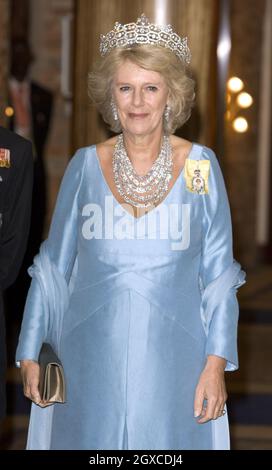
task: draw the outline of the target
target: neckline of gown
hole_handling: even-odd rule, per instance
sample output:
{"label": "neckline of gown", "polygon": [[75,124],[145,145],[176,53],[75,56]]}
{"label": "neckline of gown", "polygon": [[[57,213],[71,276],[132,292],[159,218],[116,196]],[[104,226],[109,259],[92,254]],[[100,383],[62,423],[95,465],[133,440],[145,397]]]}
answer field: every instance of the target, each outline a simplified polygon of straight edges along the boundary
{"label": "neckline of gown", "polygon": [[108,193],[113,199],[117,207],[122,207],[124,214],[131,218],[135,222],[148,216],[148,214],[157,210],[164,204],[167,204],[168,199],[172,196],[175,190],[182,178],[187,160],[191,157],[195,149],[196,145],[193,141],[191,148],[184,162],[183,168],[180,171],[173,185],[166,195],[164,199],[157,205],[152,209],[146,212],[140,217],[136,217],[126,210],[121,203],[117,200],[112,191],[104,175],[101,165],[99,156],[97,150],[97,145],[94,145],[95,160],[96,160],[100,176],[103,182],[105,188]]}

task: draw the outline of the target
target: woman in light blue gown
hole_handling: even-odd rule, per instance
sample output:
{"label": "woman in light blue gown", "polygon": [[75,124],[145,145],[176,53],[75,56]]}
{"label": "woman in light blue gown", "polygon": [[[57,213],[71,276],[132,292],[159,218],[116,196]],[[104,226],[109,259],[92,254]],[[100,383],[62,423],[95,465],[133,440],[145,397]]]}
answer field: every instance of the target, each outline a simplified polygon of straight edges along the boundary
{"label": "woman in light blue gown", "polygon": [[[132,25],[115,25],[115,29],[101,39],[101,59],[90,76],[90,93],[106,121],[118,135],[100,144],[79,149],[70,162],[63,178],[48,237],[29,271],[33,278],[27,299],[16,358],[21,367],[25,395],[33,401],[29,428],[27,449],[229,449],[229,440],[224,372],[237,369],[237,329],[238,309],[236,290],[244,281],[245,273],[233,258],[231,216],[224,181],[216,156],[210,148],[174,136],[173,132],[189,118],[194,98],[194,83],[188,72],[190,53],[186,40],[149,22],[143,15]],[[41,401],[38,389],[39,377],[38,357],[42,342],[50,342],[63,363],[67,388],[67,403],[50,405]]]}

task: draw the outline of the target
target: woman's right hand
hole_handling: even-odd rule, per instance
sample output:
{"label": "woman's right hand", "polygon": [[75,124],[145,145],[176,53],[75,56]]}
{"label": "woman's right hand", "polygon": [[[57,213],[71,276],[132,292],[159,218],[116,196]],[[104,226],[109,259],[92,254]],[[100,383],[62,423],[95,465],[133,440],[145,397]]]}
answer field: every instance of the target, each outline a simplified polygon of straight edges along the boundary
{"label": "woman's right hand", "polygon": [[40,366],[37,362],[30,360],[21,360],[20,362],[21,374],[23,383],[24,391],[24,395],[38,405],[43,406],[42,403],[41,398],[38,387],[39,383]]}

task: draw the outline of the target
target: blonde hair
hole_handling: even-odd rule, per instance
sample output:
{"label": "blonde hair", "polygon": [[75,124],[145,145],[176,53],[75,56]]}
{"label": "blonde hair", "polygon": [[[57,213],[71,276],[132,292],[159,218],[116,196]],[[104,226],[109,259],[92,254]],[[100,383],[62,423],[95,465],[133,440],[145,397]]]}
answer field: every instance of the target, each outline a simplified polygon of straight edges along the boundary
{"label": "blonde hair", "polygon": [[185,123],[189,119],[194,102],[195,95],[194,90],[195,82],[191,77],[187,66],[170,50],[161,46],[145,45],[136,45],[129,48],[118,48],[114,49],[104,57],[99,59],[94,66],[93,71],[89,73],[88,84],[88,92],[89,96],[96,105],[104,120],[110,126],[111,130],[117,133],[121,132],[121,128],[120,121],[114,121],[111,105],[112,97],[112,82],[117,69],[121,64],[128,60],[137,65],[147,70],[151,70],[160,73],[164,79],[169,90],[169,104],[171,109],[168,122],[164,118],[164,131],[171,134]]}

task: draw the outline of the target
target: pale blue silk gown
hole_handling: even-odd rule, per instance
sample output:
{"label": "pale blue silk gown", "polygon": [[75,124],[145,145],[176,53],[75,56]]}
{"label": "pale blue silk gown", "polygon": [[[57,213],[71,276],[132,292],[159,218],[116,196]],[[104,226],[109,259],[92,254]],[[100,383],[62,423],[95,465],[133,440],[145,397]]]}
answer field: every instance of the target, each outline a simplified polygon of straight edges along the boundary
{"label": "pale blue silk gown", "polygon": [[245,274],[238,263],[233,259],[231,217],[223,177],[216,157],[210,149],[194,143],[187,160],[209,161],[208,194],[199,194],[188,189],[183,170],[163,202],[153,210],[138,220],[126,212],[113,196],[102,172],[95,145],[78,150],[67,168],[60,190],[48,238],[43,244],[34,264],[29,271],[33,278],[28,295],[16,358],[37,360],[42,341],[50,341],[56,349],[63,363],[67,386],[67,402],[42,409],[33,403],[28,438],[28,449],[225,449],[229,447],[227,415],[219,419],[200,425],[194,417],[195,390],[208,353],[227,358],[227,370],[235,370],[238,366],[237,355],[237,321],[238,317],[237,288],[244,283]]}

